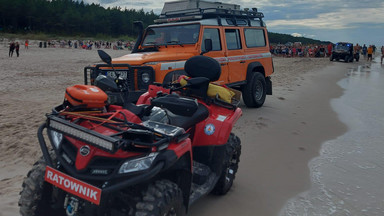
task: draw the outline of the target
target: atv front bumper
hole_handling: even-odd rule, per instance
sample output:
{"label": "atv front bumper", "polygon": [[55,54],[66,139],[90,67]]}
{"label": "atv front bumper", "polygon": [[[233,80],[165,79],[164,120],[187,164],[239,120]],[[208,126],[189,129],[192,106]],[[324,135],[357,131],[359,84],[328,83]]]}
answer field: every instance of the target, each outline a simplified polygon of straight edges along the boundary
{"label": "atv front bumper", "polygon": [[82,174],[76,171],[74,167],[68,165],[65,161],[59,154],[58,150],[53,147],[54,151],[57,156],[57,164],[53,162],[51,157],[43,135],[43,131],[47,128],[47,123],[43,123],[39,128],[37,133],[40,146],[44,158],[46,162],[47,166],[58,169],[68,175],[76,179],[81,180],[87,182],[92,182],[91,185],[101,188],[103,194],[108,194],[150,180],[164,170],[170,167],[177,159],[177,157],[173,151],[165,151],[158,155],[156,159],[152,165],[149,169],[139,173],[127,176],[128,175],[120,175],[116,174],[111,177],[108,177],[108,179]]}

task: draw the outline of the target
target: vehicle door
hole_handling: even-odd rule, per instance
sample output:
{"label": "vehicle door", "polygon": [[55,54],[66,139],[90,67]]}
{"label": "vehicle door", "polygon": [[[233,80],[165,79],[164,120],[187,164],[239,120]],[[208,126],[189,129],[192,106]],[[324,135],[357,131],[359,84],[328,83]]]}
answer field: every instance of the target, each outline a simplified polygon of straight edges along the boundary
{"label": "vehicle door", "polygon": [[244,53],[247,58],[246,68],[251,62],[257,62],[261,63],[264,69],[265,75],[266,77],[271,75],[273,72],[273,65],[270,50],[268,44],[268,39],[267,34],[265,28],[260,28],[244,27],[243,32],[244,30],[244,45],[245,43]]}
{"label": "vehicle door", "polygon": [[214,27],[204,26],[203,30],[203,34],[201,42],[201,52],[205,52],[206,50],[204,41],[207,39],[211,39],[212,41],[212,50],[204,54],[204,56],[208,56],[213,58],[217,60],[220,63],[221,67],[221,75],[219,79],[216,83],[223,84],[228,82],[228,75],[227,60],[225,56],[225,52],[223,48],[223,34],[221,30],[221,27],[215,26]]}
{"label": "vehicle door", "polygon": [[237,27],[224,27],[225,37],[225,55],[228,61],[228,83],[232,83],[240,81],[243,81],[246,73],[246,67],[245,69],[246,62],[246,58],[244,54],[243,45],[243,39],[241,35],[241,29]]}

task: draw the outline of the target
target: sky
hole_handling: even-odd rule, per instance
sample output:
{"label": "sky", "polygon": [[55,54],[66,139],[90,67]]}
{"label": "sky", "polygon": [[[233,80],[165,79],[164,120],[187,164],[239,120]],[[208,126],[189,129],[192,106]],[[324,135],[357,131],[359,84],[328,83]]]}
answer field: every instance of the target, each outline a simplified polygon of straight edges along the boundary
{"label": "sky", "polygon": [[[295,36],[302,36],[324,41],[330,41],[334,43],[341,41],[368,45],[374,44],[380,48],[384,43],[384,0],[221,0],[224,3],[232,3],[240,5],[242,9],[258,7],[258,11],[263,12],[265,17],[264,19],[270,32],[289,34]],[[82,0],[86,3],[92,3],[99,4],[104,7],[112,7],[119,6],[123,9],[144,9],[144,11],[149,11],[153,10],[155,14],[160,14],[164,3],[175,0]],[[207,1],[216,2],[220,0],[204,0]]]}

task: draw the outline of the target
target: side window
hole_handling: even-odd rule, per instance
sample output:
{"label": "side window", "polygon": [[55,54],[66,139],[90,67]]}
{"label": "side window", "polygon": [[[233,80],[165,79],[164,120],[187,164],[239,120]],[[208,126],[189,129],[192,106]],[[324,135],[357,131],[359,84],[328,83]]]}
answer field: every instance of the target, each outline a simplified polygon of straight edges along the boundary
{"label": "side window", "polygon": [[266,46],[266,43],[264,31],[263,29],[251,29],[248,28],[244,29],[244,32],[246,44],[247,47],[262,47]]}
{"label": "side window", "polygon": [[238,29],[226,29],[225,32],[226,41],[227,45],[227,49],[230,50],[234,50],[243,48],[241,46],[240,33]]}
{"label": "side window", "polygon": [[204,44],[205,39],[211,39],[212,41],[212,51],[219,51],[221,50],[221,46],[220,37],[219,29],[213,28],[207,28],[205,29],[204,30],[202,44],[201,49],[202,51],[206,51],[205,46],[205,42]]}

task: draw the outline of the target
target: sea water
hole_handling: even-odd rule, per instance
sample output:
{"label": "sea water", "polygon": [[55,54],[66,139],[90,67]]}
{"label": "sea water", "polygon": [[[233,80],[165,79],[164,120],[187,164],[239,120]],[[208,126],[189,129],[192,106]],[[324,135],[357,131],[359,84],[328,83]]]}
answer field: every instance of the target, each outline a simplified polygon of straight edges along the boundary
{"label": "sea water", "polygon": [[337,83],[344,89],[344,94],[339,98],[331,100],[331,105],[343,123],[347,125],[349,131],[335,139],[325,142],[320,149],[320,155],[309,162],[311,185],[310,189],[290,199],[279,214],[285,216],[302,216],[333,215],[341,216],[348,215],[358,216],[363,215],[372,216],[376,215],[380,216],[384,215],[384,66],[380,64],[380,60],[377,56],[375,62],[369,63],[363,62],[351,64],[351,68],[346,71],[346,77]]}

